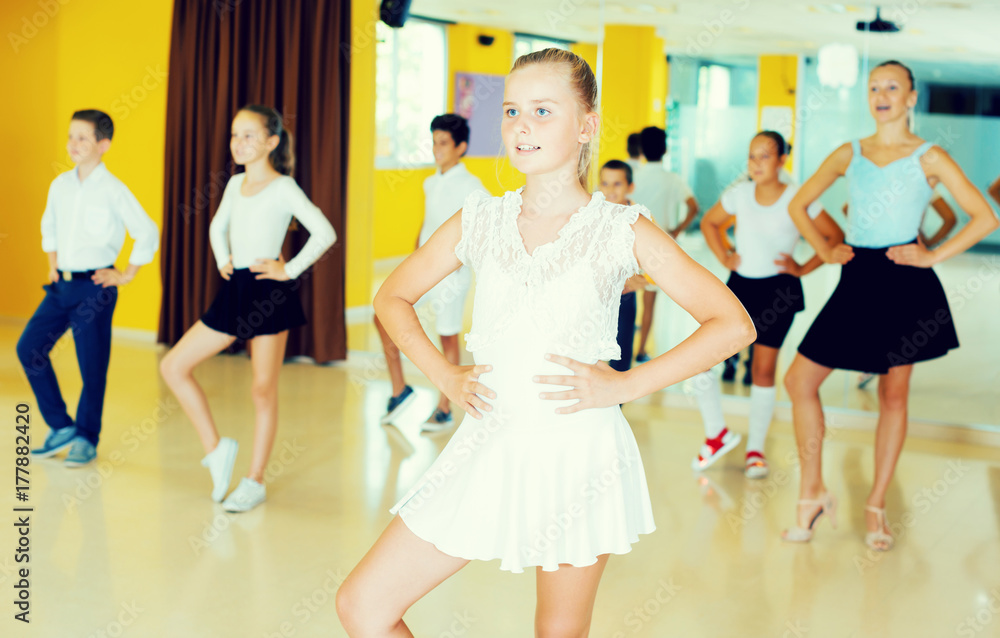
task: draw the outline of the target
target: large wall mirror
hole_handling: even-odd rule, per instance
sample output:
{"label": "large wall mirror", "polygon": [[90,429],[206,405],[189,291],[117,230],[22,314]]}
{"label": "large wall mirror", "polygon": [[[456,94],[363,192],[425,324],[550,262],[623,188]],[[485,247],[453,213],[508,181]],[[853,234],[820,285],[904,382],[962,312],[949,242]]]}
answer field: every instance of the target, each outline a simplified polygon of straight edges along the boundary
{"label": "large wall mirror", "polygon": [[[498,130],[500,111],[488,112],[503,85],[490,84],[504,75],[517,55],[551,45],[575,50],[597,67],[608,129],[602,138],[601,159],[624,158],[629,117],[656,118],[636,125],[659,125],[667,130],[669,148],[664,167],[683,176],[703,212],[713,205],[726,187],[745,176],[748,143],[759,128],[781,128],[791,136],[793,150],[786,169],[793,180],[804,182],[836,146],[875,131],[867,100],[867,71],[882,60],[899,59],[912,67],[920,97],[911,117],[914,133],[945,148],[984,194],[1000,175],[1000,43],[984,26],[1000,22],[1000,5],[986,1],[853,3],[722,0],[646,0],[640,3],[605,0],[412,0],[411,17],[401,30],[378,26],[375,254],[376,286],[414,245],[420,225],[421,182],[434,172],[427,123],[438,113],[468,108],[480,129],[492,117]],[[911,420],[1000,429],[1000,344],[995,321],[1000,315],[1000,231],[970,251],[935,268],[947,293],[962,346],[945,357],[918,365],[913,373],[910,406]],[[806,330],[838,281],[839,267],[825,266],[803,279],[807,309],[798,315],[778,358],[778,385]],[[837,371],[822,387],[824,405],[845,411],[870,413],[878,408],[877,379],[866,384],[858,373]],[[501,156],[498,137],[479,144],[466,162],[494,195],[522,184]],[[649,350],[653,356],[691,332],[693,323],[662,294],[656,300]],[[939,188],[924,220],[924,235],[933,236],[942,225],[940,206],[953,210],[960,228],[967,218],[947,189]],[[686,250],[722,278],[727,275],[706,246],[696,223],[678,239]],[[842,179],[822,199],[823,208],[841,222],[848,191]],[[352,327],[351,348],[376,354],[382,350],[373,328]],[[723,383],[725,394],[746,397],[744,352],[733,381]],[[796,257],[808,257],[812,250],[802,244]],[[634,102],[642,116],[628,110]],[[788,397],[780,388],[779,403]]]}

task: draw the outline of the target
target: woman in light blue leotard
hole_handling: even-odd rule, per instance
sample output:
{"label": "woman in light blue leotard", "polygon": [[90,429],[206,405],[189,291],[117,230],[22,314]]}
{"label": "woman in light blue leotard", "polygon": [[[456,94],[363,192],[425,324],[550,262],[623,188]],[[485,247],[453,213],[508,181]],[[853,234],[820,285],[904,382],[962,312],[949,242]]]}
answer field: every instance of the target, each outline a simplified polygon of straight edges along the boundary
{"label": "woman in light blue leotard", "polygon": [[[879,415],[875,445],[876,467],[873,485],[866,504],[866,544],[876,552],[890,549],[894,542],[884,508],[885,495],[905,439],[910,376],[914,363],[942,356],[959,345],[945,294],[931,266],[966,250],[1000,225],[985,199],[945,151],[909,132],[907,117],[917,98],[911,71],[900,62],[890,61],[873,68],[869,78],[869,108],[877,126],[875,135],[845,144],[833,152],[800,189],[788,209],[800,232],[825,262],[843,264],[840,283],[805,337],[784,381],[793,403],[793,417],[801,467],[801,483],[796,526],[782,534],[787,541],[808,541],[819,515],[827,512],[833,524],[836,504],[823,483],[821,458],[824,423],[818,387],[836,367],[879,374]],[[931,251],[918,240],[919,223],[936,184],[942,182],[971,220],[963,229]],[[805,210],[841,175],[849,179],[850,207],[845,243],[829,247]]]}

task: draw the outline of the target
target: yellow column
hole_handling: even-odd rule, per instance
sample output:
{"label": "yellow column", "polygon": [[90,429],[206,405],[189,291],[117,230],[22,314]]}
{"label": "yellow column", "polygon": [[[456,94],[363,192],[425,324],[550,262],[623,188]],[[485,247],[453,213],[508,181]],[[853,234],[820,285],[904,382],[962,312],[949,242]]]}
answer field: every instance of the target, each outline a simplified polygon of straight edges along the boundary
{"label": "yellow column", "polygon": [[346,241],[346,307],[368,306],[371,302],[373,267],[372,255],[373,245],[375,105],[375,25],[378,20],[378,3],[374,0],[352,0],[352,37],[350,81],[350,139],[348,154]]}
{"label": "yellow column", "polygon": [[667,92],[667,67],[663,40],[655,35],[655,27],[620,25],[606,25],[603,48],[602,97],[602,129],[599,165],[611,159],[627,159],[627,136],[648,126],[665,126],[665,103]]}
{"label": "yellow column", "polygon": [[[786,137],[786,141],[794,147],[795,131],[795,116],[798,69],[799,60],[797,55],[764,55],[759,57],[758,70],[758,130],[769,129],[777,131]],[[784,168],[791,173],[794,164],[792,153],[790,153]]]}

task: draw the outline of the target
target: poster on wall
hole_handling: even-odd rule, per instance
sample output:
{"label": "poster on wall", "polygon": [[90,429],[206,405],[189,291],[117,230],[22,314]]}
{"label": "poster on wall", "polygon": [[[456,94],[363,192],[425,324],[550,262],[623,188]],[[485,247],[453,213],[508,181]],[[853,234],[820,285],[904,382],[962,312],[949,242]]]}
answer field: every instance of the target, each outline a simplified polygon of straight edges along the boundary
{"label": "poster on wall", "polygon": [[470,132],[469,147],[465,157],[496,157],[502,153],[502,139],[500,133],[504,84],[504,76],[470,73],[456,73],[455,79],[453,112],[467,119],[469,123]]}

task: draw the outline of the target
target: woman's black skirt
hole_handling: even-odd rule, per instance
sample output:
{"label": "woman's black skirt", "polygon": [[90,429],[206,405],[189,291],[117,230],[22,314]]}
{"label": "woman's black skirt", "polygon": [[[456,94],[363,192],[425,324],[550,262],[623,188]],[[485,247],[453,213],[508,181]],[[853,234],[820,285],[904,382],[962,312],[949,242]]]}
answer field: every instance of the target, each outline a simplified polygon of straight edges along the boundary
{"label": "woman's black skirt", "polygon": [[726,284],[743,305],[753,322],[758,337],[754,343],[774,348],[780,348],[791,327],[795,314],[804,309],[804,293],[799,278],[785,273],[763,278],[745,278],[733,270]]}
{"label": "woman's black skirt", "polygon": [[843,266],[839,284],[803,339],[798,351],[809,359],[826,367],[884,374],[891,368],[940,357],[959,345],[946,295],[935,272],[930,268],[897,265],[886,256],[887,248],[853,248],[854,258]]}
{"label": "woman's black skirt", "polygon": [[246,340],[262,335],[276,334],[307,323],[294,281],[279,281],[268,279],[256,279],[256,274],[247,269],[235,269],[228,281],[224,280],[213,302],[201,319],[204,324],[213,329]]}

